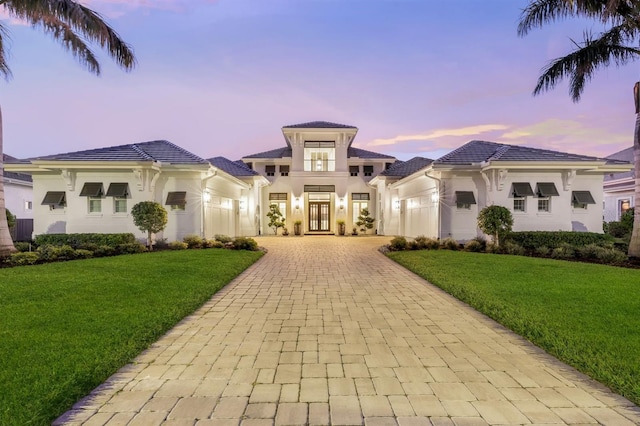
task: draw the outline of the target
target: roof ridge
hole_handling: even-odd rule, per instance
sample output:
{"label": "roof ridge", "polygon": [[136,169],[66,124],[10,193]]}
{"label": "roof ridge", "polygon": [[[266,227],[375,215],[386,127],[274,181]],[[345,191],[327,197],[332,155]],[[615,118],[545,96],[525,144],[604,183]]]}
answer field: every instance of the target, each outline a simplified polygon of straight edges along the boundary
{"label": "roof ridge", "polygon": [[137,143],[132,143],[134,144],[130,144],[131,147],[134,151],[143,156],[143,158],[153,161],[157,161],[155,159],[140,147],[139,147]]}
{"label": "roof ridge", "polygon": [[498,160],[507,152],[508,152],[511,147],[510,145],[502,144],[500,144],[500,145],[492,155],[488,157],[486,161],[497,160]]}

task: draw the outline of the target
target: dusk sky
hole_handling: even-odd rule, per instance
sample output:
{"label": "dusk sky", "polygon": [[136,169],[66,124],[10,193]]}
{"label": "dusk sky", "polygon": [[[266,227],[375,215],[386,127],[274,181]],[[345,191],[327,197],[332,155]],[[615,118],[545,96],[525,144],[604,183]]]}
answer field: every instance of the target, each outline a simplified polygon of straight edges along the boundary
{"label": "dusk sky", "polygon": [[407,159],[416,156],[436,158],[474,138],[604,157],[632,145],[635,116],[631,89],[640,76],[640,62],[601,70],[586,88],[581,103],[572,103],[565,82],[553,91],[535,97],[531,94],[541,69],[551,60],[570,52],[572,39],[581,40],[584,29],[599,31],[592,22],[568,21],[557,23],[519,39],[516,28],[525,0],[89,0],[84,2],[102,15],[135,50],[139,64],[130,74],[119,69],[102,53],[103,74],[98,78],[83,69],[72,56],[42,32],[4,18],[10,31],[9,61],[14,77],[0,83],[5,153],[22,158],[161,139],[172,142],[204,158],[220,155],[235,160],[250,154],[284,146],[281,126],[318,120],[348,124],[360,128],[353,146]]}

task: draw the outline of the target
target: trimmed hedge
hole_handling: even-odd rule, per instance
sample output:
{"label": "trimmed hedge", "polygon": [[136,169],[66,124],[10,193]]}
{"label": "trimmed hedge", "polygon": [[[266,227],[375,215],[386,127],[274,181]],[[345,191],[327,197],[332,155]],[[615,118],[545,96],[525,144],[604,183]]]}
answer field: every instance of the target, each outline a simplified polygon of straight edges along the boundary
{"label": "trimmed hedge", "polygon": [[37,246],[52,245],[58,246],[67,245],[76,248],[82,248],[88,244],[94,244],[98,246],[106,246],[115,247],[126,244],[132,244],[137,243],[135,236],[131,233],[113,233],[109,234],[89,233],[76,233],[74,234],[41,234],[35,237],[35,242]]}
{"label": "trimmed hedge", "polygon": [[559,231],[524,231],[522,232],[513,232],[507,235],[505,239],[521,246],[526,250],[532,251],[539,247],[546,247],[553,249],[561,246],[564,244],[568,244],[579,247],[591,244],[604,245],[613,245],[614,239],[611,235],[597,233],[587,232]]}

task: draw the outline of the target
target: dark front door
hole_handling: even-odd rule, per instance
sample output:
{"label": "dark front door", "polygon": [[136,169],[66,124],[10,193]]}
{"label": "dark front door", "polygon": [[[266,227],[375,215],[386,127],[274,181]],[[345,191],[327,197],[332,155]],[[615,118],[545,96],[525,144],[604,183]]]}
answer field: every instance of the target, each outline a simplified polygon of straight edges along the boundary
{"label": "dark front door", "polygon": [[330,203],[326,202],[309,202],[309,229],[311,232],[326,231],[330,231],[329,227],[330,219],[329,215],[330,207]]}

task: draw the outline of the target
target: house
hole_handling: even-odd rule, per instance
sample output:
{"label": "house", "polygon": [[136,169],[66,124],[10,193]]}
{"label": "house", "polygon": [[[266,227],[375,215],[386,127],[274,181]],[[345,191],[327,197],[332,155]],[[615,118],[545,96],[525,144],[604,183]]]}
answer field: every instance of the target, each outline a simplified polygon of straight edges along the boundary
{"label": "house", "polygon": [[[607,173],[604,177],[604,184],[603,188],[604,194],[604,221],[608,222],[613,221],[618,221],[623,213],[634,206],[635,196],[635,172],[633,168],[631,170],[615,173]],[[634,158],[633,147],[630,147],[606,157],[608,159],[628,162],[633,164]]]}
{"label": "house", "polygon": [[[30,240],[33,229],[33,187],[32,178],[30,174],[3,170],[5,206],[17,219],[16,225],[12,230],[12,238],[17,241]],[[3,163],[12,162],[17,162],[18,159],[3,153]]]}
{"label": "house", "polygon": [[87,233],[96,232],[111,233],[132,232],[142,241],[146,235],[134,225],[130,212],[133,205],[142,201],[155,201],[164,205],[168,211],[168,225],[158,237],[171,241],[180,240],[186,235],[195,234],[211,238],[216,234],[236,235],[253,234],[252,219],[246,209],[242,208],[241,202],[248,198],[253,183],[264,179],[249,170],[243,180],[228,172],[243,175],[237,170],[244,168],[237,164],[233,167],[225,163],[216,167],[209,162],[167,141],[154,141],[39,157],[23,162],[5,164],[7,169],[31,173],[33,181],[34,214],[34,234],[53,233]]}
{"label": "house", "polygon": [[420,157],[402,162],[391,156],[362,149],[352,146],[358,130],[355,126],[320,121],[282,126],[284,144],[270,150],[244,156],[238,162],[217,156],[206,160],[167,141],[154,141],[36,158],[6,166],[9,171],[28,172],[33,175],[35,234],[59,232],[132,232],[143,240],[144,234],[133,225],[129,209],[139,201],[158,201],[169,210],[168,228],[157,237],[180,241],[186,234],[198,234],[210,239],[216,234],[251,236],[272,234],[267,215],[270,205],[276,204],[285,218],[285,226],[291,230],[299,220],[304,235],[330,235],[338,233],[337,221],[344,221],[348,230],[354,226],[365,207],[376,221],[372,233],[413,237],[420,235],[465,241],[481,235],[476,224],[479,210],[493,204],[505,206],[514,214],[514,230],[583,231],[602,232],[604,175],[628,172],[632,167],[629,162],[484,141],[472,141],[436,160]]}
{"label": "house", "polygon": [[495,204],[507,207],[513,214],[515,231],[539,230],[544,231],[579,231],[602,232],[603,178],[605,174],[625,172],[631,168],[629,162],[484,141],[472,141],[434,161],[420,158],[397,164],[377,176],[370,183],[376,186],[382,210],[376,214],[386,217],[385,233],[414,237],[418,235],[445,238],[450,237],[462,242],[482,235],[476,225],[478,213],[485,207]]}

